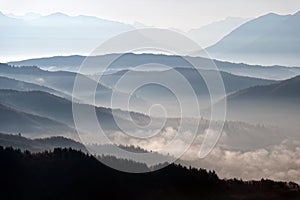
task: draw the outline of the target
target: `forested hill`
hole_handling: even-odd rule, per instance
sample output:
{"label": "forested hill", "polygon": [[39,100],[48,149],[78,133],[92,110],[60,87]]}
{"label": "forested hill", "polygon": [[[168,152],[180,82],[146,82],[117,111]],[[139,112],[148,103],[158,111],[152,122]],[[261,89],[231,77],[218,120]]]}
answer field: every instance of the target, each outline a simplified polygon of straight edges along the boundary
{"label": "forested hill", "polygon": [[[167,167],[157,171],[141,174],[132,174],[120,172],[112,169],[100,163],[93,157],[85,154],[79,151],[68,149],[56,149],[52,152],[48,152],[33,154],[29,152],[23,152],[9,148],[0,147],[0,158],[1,162],[0,169],[1,176],[0,186],[1,198],[6,199],[28,199],[32,200],[39,199],[115,199],[296,199],[300,199],[300,190],[298,185],[293,183],[275,182],[270,180],[252,181],[245,182],[237,180],[221,180],[215,173],[200,169],[187,168],[177,165],[172,164]],[[139,167],[145,167],[145,165],[125,160],[117,160],[121,164]],[[111,157],[103,157],[100,159],[111,159],[112,161],[118,159]]]}

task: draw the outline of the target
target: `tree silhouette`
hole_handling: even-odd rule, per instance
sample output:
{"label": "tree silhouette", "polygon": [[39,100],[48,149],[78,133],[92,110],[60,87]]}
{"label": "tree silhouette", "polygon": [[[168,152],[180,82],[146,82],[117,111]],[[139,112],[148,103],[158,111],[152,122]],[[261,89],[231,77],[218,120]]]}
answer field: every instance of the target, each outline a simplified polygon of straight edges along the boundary
{"label": "tree silhouette", "polygon": [[[244,181],[235,179],[223,180],[219,179],[215,172],[172,164],[157,171],[140,174],[131,174],[117,171],[108,167],[100,162],[92,156],[77,150],[56,148],[53,152],[46,151],[42,153],[31,153],[28,151],[23,152],[12,148],[4,148],[0,146],[0,175],[1,179],[0,189],[1,199],[31,199],[29,200],[41,199],[118,199],[228,199],[300,199],[300,187],[295,183],[275,182],[271,180],[263,179],[259,181]],[[112,156],[102,156],[98,159],[104,159],[109,162],[128,167],[139,168],[143,168],[147,167],[146,165],[123,159],[118,159]]]}

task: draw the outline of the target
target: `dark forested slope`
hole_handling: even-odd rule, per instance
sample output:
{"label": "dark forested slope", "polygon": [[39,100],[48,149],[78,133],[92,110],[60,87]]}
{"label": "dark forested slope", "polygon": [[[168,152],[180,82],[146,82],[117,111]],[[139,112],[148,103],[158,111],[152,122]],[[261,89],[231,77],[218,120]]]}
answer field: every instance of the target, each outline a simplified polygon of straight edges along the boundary
{"label": "dark forested slope", "polygon": [[[237,180],[222,180],[213,172],[207,172],[206,170],[190,169],[180,166],[172,164],[167,167],[155,172],[140,174],[131,174],[116,171],[98,162],[94,157],[86,155],[81,152],[69,149],[56,149],[52,152],[48,152],[36,154],[32,154],[28,152],[22,153],[21,151],[0,147],[0,161],[1,159],[0,172],[1,179],[0,186],[1,198],[6,199],[86,199],[185,199],[300,199],[299,185],[292,183],[276,182],[267,180],[244,182]],[[121,160],[122,165],[136,165],[136,167],[145,167],[145,165],[125,160]],[[105,157],[104,159],[114,159]]]}

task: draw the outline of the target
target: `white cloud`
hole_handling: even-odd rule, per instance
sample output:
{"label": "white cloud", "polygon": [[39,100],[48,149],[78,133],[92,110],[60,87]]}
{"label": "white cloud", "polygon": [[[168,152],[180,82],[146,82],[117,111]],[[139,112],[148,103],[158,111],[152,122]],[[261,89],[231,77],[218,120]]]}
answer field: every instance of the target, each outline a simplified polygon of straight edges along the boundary
{"label": "white cloud", "polygon": [[[227,147],[225,149],[221,143],[211,151],[209,155],[202,159],[199,158],[199,153],[204,136],[204,134],[199,134],[190,147],[180,159],[184,161],[182,163],[191,164],[196,167],[207,168],[205,169],[215,170],[220,177],[225,178],[240,178],[247,180],[266,178],[283,181],[292,181],[300,183],[300,141],[294,140],[293,141],[287,140],[281,142],[280,144],[251,150],[232,150]],[[173,139],[177,133],[175,129],[168,127],[162,133],[154,137],[145,140],[132,138],[120,133],[114,133],[111,139],[118,144],[137,145],[145,149],[156,151],[166,154],[175,155],[183,151],[187,144],[185,142],[193,135],[189,133],[185,133],[186,136],[179,139]],[[174,144],[171,148],[164,149],[165,145],[169,144],[173,140]],[[225,133],[222,137],[226,137]]]}
{"label": "white cloud", "polygon": [[247,180],[266,178],[277,180],[290,181],[294,181],[300,183],[300,141],[289,141],[285,140],[281,144],[266,148],[262,148],[255,150],[245,152],[233,150],[227,150],[217,147],[203,160],[197,160],[191,161],[195,166],[210,169],[216,170],[219,175],[224,178],[234,178],[232,177],[241,178]]}
{"label": "white cloud", "polygon": [[36,78],[35,80],[40,83],[44,83],[46,81],[44,79],[40,77],[41,78]]}

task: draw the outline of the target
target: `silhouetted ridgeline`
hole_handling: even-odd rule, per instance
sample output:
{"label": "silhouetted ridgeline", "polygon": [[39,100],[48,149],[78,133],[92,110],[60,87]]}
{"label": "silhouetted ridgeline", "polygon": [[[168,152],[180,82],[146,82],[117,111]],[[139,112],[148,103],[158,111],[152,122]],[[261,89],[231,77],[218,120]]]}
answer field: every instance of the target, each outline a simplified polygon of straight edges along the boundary
{"label": "silhouetted ridgeline", "polygon": [[[28,199],[32,200],[37,199],[95,199],[128,199],[296,199],[300,199],[300,190],[298,185],[293,183],[275,182],[270,180],[266,180],[245,182],[237,180],[221,180],[215,173],[200,169],[187,168],[173,164],[158,171],[144,174],[132,174],[120,172],[112,169],[99,162],[93,157],[85,154],[79,151],[68,149],[56,149],[52,152],[48,152],[33,154],[27,151],[23,153],[23,151],[0,147],[0,157],[1,163],[0,168],[1,178],[0,185],[1,199]],[[126,160],[118,160],[113,157],[102,157],[102,159],[110,159],[118,162],[122,165],[129,165],[137,167],[146,167],[145,165]]]}
{"label": "silhouetted ridgeline", "polygon": [[86,149],[84,145],[68,138],[58,136],[56,137],[40,138],[32,139],[21,136],[21,133],[13,135],[14,134],[6,134],[0,133],[0,146],[5,147],[12,147],[16,149],[19,149],[23,151],[28,150],[28,151],[37,153],[38,152],[42,152],[48,150],[52,150],[56,148],[70,148],[83,151],[84,152],[86,152]]}

